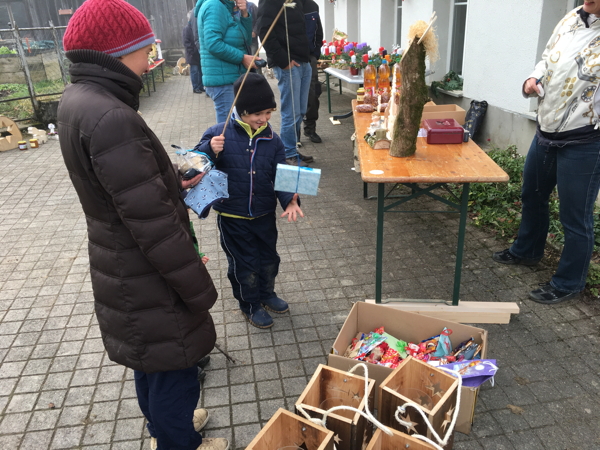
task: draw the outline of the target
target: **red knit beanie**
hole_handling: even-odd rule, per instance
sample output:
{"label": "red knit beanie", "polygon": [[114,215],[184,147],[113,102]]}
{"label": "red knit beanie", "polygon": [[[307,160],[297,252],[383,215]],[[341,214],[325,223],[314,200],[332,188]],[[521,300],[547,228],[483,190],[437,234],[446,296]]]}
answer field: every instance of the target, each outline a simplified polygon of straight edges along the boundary
{"label": "red knit beanie", "polygon": [[122,0],[86,0],[76,11],[70,20],[63,39],[63,43],[65,51],[84,49],[100,51],[115,57],[126,55],[155,42],[155,38],[149,22],[141,12],[128,3]]}

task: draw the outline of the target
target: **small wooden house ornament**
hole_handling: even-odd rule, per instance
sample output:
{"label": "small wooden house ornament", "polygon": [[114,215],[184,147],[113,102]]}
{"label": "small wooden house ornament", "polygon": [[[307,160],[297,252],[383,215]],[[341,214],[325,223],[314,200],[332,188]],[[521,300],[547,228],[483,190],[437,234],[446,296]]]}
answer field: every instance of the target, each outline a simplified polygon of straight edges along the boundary
{"label": "small wooden house ornament", "polygon": [[[326,411],[337,406],[349,406],[365,412],[365,404],[371,412],[374,406],[375,380],[368,379],[368,392],[365,394],[365,377],[340,370],[320,364],[307,386],[296,402],[296,412],[301,415],[301,409],[312,417],[322,418]],[[334,439],[338,450],[361,450],[364,442],[368,441],[372,433],[372,425],[361,415],[357,412],[349,410],[337,410],[328,414],[326,421],[326,427],[334,432]]]}
{"label": "small wooden house ornament", "polygon": [[392,433],[391,437],[378,428],[365,450],[397,450],[401,449],[420,450],[435,450],[433,446],[423,441],[392,429]]}
{"label": "small wooden house ornament", "polygon": [[6,128],[6,132],[0,133],[0,151],[4,151],[18,148],[18,142],[22,140],[22,135],[18,127],[15,122],[8,118],[4,116],[0,116],[0,131]]}
{"label": "small wooden house ornament", "polygon": [[267,450],[294,449],[299,448],[309,450],[334,450],[334,432],[326,429],[288,411],[280,408],[272,417],[259,433],[246,448],[246,450]]}
{"label": "small wooden house ornament", "polygon": [[[430,365],[422,361],[409,356],[381,384],[379,388],[379,398],[378,419],[385,425],[408,434],[419,434],[437,442],[427,426],[421,414],[413,407],[407,407],[403,413],[399,414],[401,420],[408,425],[402,426],[395,417],[398,408],[410,402],[419,405],[438,436],[443,439],[446,434],[454,412],[456,408],[458,387],[458,380],[443,370]],[[452,436],[444,448],[450,450],[453,443]]]}

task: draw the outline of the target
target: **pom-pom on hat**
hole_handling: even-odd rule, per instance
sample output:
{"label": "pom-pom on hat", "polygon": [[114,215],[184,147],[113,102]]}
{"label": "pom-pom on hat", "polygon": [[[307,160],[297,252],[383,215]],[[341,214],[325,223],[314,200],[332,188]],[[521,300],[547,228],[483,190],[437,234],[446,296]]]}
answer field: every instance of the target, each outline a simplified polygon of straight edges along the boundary
{"label": "pom-pom on hat", "polygon": [[122,56],[133,52],[155,42],[154,34],[148,21],[142,13],[130,4],[122,0],[86,0],[76,11],[70,20],[63,39],[64,51],[77,50],[93,50],[105,53],[114,57]]}
{"label": "pom-pom on hat", "polygon": [[[274,109],[277,107],[272,89],[265,77],[256,73],[250,72],[247,77],[241,90],[235,106],[237,111],[240,116],[247,115],[269,109]],[[234,92],[237,96],[244,75],[241,75],[234,83]]]}

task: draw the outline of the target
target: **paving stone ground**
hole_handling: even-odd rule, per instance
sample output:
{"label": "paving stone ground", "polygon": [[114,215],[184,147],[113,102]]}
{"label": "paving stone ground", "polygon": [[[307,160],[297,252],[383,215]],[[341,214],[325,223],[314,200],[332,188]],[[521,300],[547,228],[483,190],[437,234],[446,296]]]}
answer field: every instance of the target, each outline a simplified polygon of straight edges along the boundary
{"label": "paving stone ground", "polygon": [[[111,363],[104,352],[94,312],[88,262],[85,218],[62,162],[58,141],[52,141],[36,150],[0,152],[0,450],[84,449],[105,450],[145,450],[150,449],[144,419],[137,405],[132,371]],[[214,214],[195,224],[202,250],[211,258],[208,267],[220,294],[213,311],[220,346],[238,361],[234,365],[214,350],[199,404],[212,413],[205,436],[230,438],[232,449],[244,449],[279,406],[290,410],[318,364],[325,363],[327,354],[353,303],[374,297],[376,202],[363,199],[363,184],[353,168],[351,118],[335,126],[329,123],[324,93],[318,130],[324,143],[316,145],[304,140],[303,152],[314,156],[323,173],[318,197],[303,196],[305,218],[296,223],[279,222],[279,252],[283,261],[276,286],[278,294],[290,303],[290,313],[275,317],[275,327],[262,331],[248,325],[238,311],[226,277],[227,260],[220,249]],[[507,325],[480,325],[489,331],[489,357],[497,359],[500,368],[493,387],[486,383],[479,396],[472,433],[456,435],[455,450],[505,449],[600,449],[600,302],[583,298],[552,307],[529,302],[526,295],[536,284],[549,280],[553,267],[544,263],[535,268],[499,266],[490,259],[491,252],[507,244],[468,224],[461,295],[461,300],[518,302],[522,312]],[[385,218],[384,297],[451,299],[457,225],[455,214],[388,214]],[[192,94],[188,78],[170,78],[149,97],[142,97],[141,112],[167,149],[171,143],[191,147],[214,121],[213,105],[206,96]],[[348,109],[351,96],[331,94],[335,110]],[[429,210],[438,206],[421,199],[413,209]],[[522,407],[522,414],[512,413],[507,404]],[[279,129],[279,113],[274,113],[272,123]]]}

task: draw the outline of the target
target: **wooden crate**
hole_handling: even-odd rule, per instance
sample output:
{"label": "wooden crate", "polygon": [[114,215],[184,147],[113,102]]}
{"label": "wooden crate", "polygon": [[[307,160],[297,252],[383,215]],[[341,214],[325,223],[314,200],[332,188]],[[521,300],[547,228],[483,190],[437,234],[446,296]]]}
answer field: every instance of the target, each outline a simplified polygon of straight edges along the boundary
{"label": "wooden crate", "polygon": [[369,444],[366,448],[366,450],[397,450],[401,449],[420,450],[435,450],[435,448],[429,444],[425,442],[393,429],[392,430],[393,435],[391,436],[378,429],[375,433]]}
{"label": "wooden crate", "polygon": [[[325,412],[335,406],[350,406],[364,412],[367,400],[369,409],[373,412],[375,387],[375,380],[369,379],[367,396],[365,393],[365,377],[353,373],[349,373],[320,364],[307,386],[296,402],[296,413],[301,414],[298,409],[299,406],[311,416],[321,418]],[[338,450],[361,450],[364,442],[371,438],[372,426],[366,419],[357,412],[346,410],[338,410],[327,415],[326,427],[334,432],[336,445]],[[362,369],[358,368],[356,373],[361,374]]]}
{"label": "wooden crate", "polygon": [[[439,436],[443,439],[451,422],[455,410],[458,384],[458,380],[444,371],[412,357],[408,357],[397,369],[392,372],[379,387],[379,398],[378,419],[385,425],[408,434],[420,434],[436,442],[422,417],[414,408],[408,407],[405,414],[400,416],[406,421],[413,422],[411,427],[404,427],[396,420],[395,416],[398,406],[402,406],[409,400],[422,406],[423,411]],[[448,450],[452,449],[453,435],[444,449]]]}
{"label": "wooden crate", "polygon": [[286,410],[280,408],[272,417],[250,444],[246,448],[246,450],[295,450],[298,448],[309,450],[334,450],[334,433]]}

